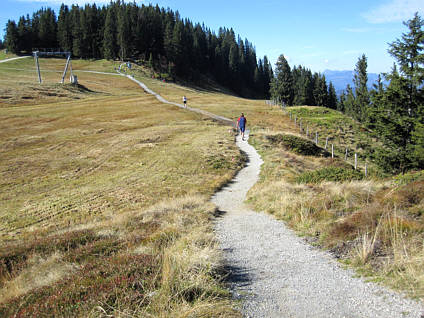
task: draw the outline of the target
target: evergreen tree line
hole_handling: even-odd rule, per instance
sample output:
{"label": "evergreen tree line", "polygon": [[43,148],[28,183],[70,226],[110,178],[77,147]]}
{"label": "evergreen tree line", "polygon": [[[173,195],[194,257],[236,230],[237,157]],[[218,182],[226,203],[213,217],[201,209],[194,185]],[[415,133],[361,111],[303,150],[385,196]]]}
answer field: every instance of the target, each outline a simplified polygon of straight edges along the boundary
{"label": "evergreen tree line", "polygon": [[[403,23],[409,30],[401,38],[389,44],[389,52],[396,61],[390,73],[380,75],[377,82],[370,91],[367,86],[367,59],[364,54],[359,58],[354,71],[354,88],[348,86],[341,96],[337,108],[341,111],[361,122],[382,139],[385,145],[384,149],[377,149],[373,155],[374,159],[388,172],[404,172],[411,169],[424,169],[424,29],[424,20],[416,13],[412,19]],[[383,84],[382,75],[386,80],[387,84]]]}
{"label": "evergreen tree line", "polygon": [[200,74],[212,76],[217,82],[243,96],[256,97],[268,97],[270,87],[269,83],[273,77],[272,67],[266,56],[258,61],[253,44],[236,36],[232,29],[220,28],[217,35],[203,24],[193,23],[188,19],[182,19],[178,12],[150,5],[146,6],[117,1],[98,8],[95,4],[87,4],[83,7],[62,5],[57,18],[52,8],[43,8],[32,15],[22,16],[17,23],[10,19],[6,25],[5,46],[11,53],[30,53],[36,48],[60,48],[66,51],[71,51],[74,57],[81,58],[135,60],[137,59],[148,60],[161,71],[185,79],[196,81],[200,80]]}
{"label": "evergreen tree line", "polygon": [[280,55],[277,61],[275,71],[275,76],[272,80],[270,86],[271,86],[270,91],[271,98],[287,106],[296,105],[323,106],[335,109],[337,108],[337,97],[335,89],[331,81],[328,86],[325,77],[325,76],[319,73],[313,73],[308,69],[300,65],[291,69],[284,55]]}
{"label": "evergreen tree line", "polygon": [[[291,68],[282,54],[276,63],[275,76],[271,83],[271,97],[287,105],[308,105],[323,106],[338,110],[357,120],[365,125],[371,133],[377,136],[385,145],[381,148],[374,148],[374,152],[369,155],[374,160],[386,171],[393,173],[404,172],[411,169],[424,169],[424,20],[416,13],[413,18],[403,24],[408,27],[408,32],[403,34],[401,38],[389,44],[389,52],[396,61],[391,72],[380,75],[372,90],[368,90],[367,59],[364,54],[359,58],[354,70],[353,87],[348,85],[338,99],[331,81],[327,88],[324,76],[316,73],[312,75],[311,71],[301,66]],[[388,84],[384,84],[383,76],[385,80]]]}

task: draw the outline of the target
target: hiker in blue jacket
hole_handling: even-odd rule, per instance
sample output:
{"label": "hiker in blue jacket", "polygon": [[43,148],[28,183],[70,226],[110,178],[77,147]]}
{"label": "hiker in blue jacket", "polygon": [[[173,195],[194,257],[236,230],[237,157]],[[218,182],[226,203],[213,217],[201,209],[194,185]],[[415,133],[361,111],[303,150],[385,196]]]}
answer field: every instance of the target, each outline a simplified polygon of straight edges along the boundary
{"label": "hiker in blue jacket", "polygon": [[239,118],[238,119],[237,124],[238,130],[239,128],[241,133],[242,139],[243,141],[244,139],[244,134],[247,121],[244,115],[244,113],[243,112]]}

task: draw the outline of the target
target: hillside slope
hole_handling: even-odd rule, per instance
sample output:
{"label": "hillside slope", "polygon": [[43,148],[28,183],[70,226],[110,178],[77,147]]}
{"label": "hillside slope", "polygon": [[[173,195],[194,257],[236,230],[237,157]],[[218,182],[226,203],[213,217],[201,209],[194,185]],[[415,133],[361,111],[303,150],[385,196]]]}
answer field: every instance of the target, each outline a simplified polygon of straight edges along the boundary
{"label": "hillside slope", "polygon": [[237,317],[227,292],[219,281],[220,264],[217,246],[213,239],[211,222],[215,209],[208,201],[208,197],[224,183],[228,181],[242,165],[242,158],[226,128],[200,115],[162,104],[153,97],[143,93],[139,86],[122,76],[81,72],[88,69],[99,71],[115,66],[106,60],[93,63],[74,61],[73,67],[84,90],[76,95],[46,95],[39,99],[38,90],[65,92],[69,86],[56,84],[63,66],[63,60],[43,59],[43,85],[35,84],[36,76],[33,64],[23,60],[0,64],[0,76],[9,80],[0,82],[0,90],[13,90],[16,84],[30,99],[8,99],[0,105],[0,221],[0,317],[82,316],[125,315],[151,317],[183,316],[192,313],[201,316]]}

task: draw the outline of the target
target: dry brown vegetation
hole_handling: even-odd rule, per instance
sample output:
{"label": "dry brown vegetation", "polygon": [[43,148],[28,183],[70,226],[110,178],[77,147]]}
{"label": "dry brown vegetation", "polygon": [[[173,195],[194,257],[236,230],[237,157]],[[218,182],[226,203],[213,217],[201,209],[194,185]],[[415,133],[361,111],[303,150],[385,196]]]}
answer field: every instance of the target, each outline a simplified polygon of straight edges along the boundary
{"label": "dry brown vegetation", "polygon": [[[207,199],[221,185],[230,180],[244,162],[234,143],[234,135],[228,128],[199,115],[160,103],[124,77],[87,73],[79,76],[81,85],[86,89],[77,100],[69,96],[51,96],[41,99],[35,96],[31,103],[21,102],[17,99],[0,107],[0,134],[0,237],[0,315],[21,317],[58,316],[113,316],[176,317],[200,316],[205,317],[238,316],[220,282],[220,257],[212,234],[211,220],[215,211]],[[51,82],[49,76],[40,86],[30,80],[17,83],[32,94],[38,89],[51,90],[52,86],[67,89]],[[7,71],[10,81],[2,89],[21,78],[19,74]],[[47,59],[50,68],[59,67],[64,60]]]}
{"label": "dry brown vegetation", "polygon": [[377,281],[381,281],[392,287],[406,292],[413,297],[424,299],[424,269],[422,265],[424,258],[424,201],[423,176],[419,172],[406,177],[400,176],[398,180],[408,180],[399,185],[399,181],[370,179],[336,182],[326,181],[308,183],[298,182],[300,176],[311,171],[319,171],[324,167],[345,167],[344,169],[353,169],[342,161],[312,156],[299,156],[271,143],[267,137],[269,133],[263,132],[256,135],[254,142],[256,147],[261,150],[265,161],[262,171],[260,182],[251,189],[248,195],[248,201],[257,211],[266,211],[285,221],[302,235],[310,242],[328,249],[345,263],[354,265],[359,272]]}

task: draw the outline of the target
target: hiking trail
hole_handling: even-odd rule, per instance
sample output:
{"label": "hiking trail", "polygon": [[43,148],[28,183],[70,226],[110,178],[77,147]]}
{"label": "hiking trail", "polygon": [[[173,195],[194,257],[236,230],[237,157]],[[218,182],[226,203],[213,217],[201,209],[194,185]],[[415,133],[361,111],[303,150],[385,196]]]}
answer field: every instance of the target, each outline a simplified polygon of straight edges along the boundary
{"label": "hiking trail", "polygon": [[[414,301],[384,287],[357,277],[353,271],[344,269],[330,254],[307,244],[283,223],[264,213],[260,213],[250,210],[244,203],[248,191],[258,180],[262,160],[254,148],[246,141],[237,136],[236,140],[237,146],[249,156],[247,166],[238,172],[232,181],[212,197],[212,201],[222,213],[215,221],[215,232],[223,252],[225,264],[229,272],[228,282],[234,298],[241,300],[241,310],[244,317],[337,318],[402,317],[424,318],[424,304]],[[128,75],[121,74],[140,85],[147,93],[152,94],[161,102],[185,108],[182,104],[170,102],[151,90],[143,83]],[[233,126],[233,120],[194,108],[188,107],[185,109],[209,116]],[[247,129],[246,138],[250,137]]]}

